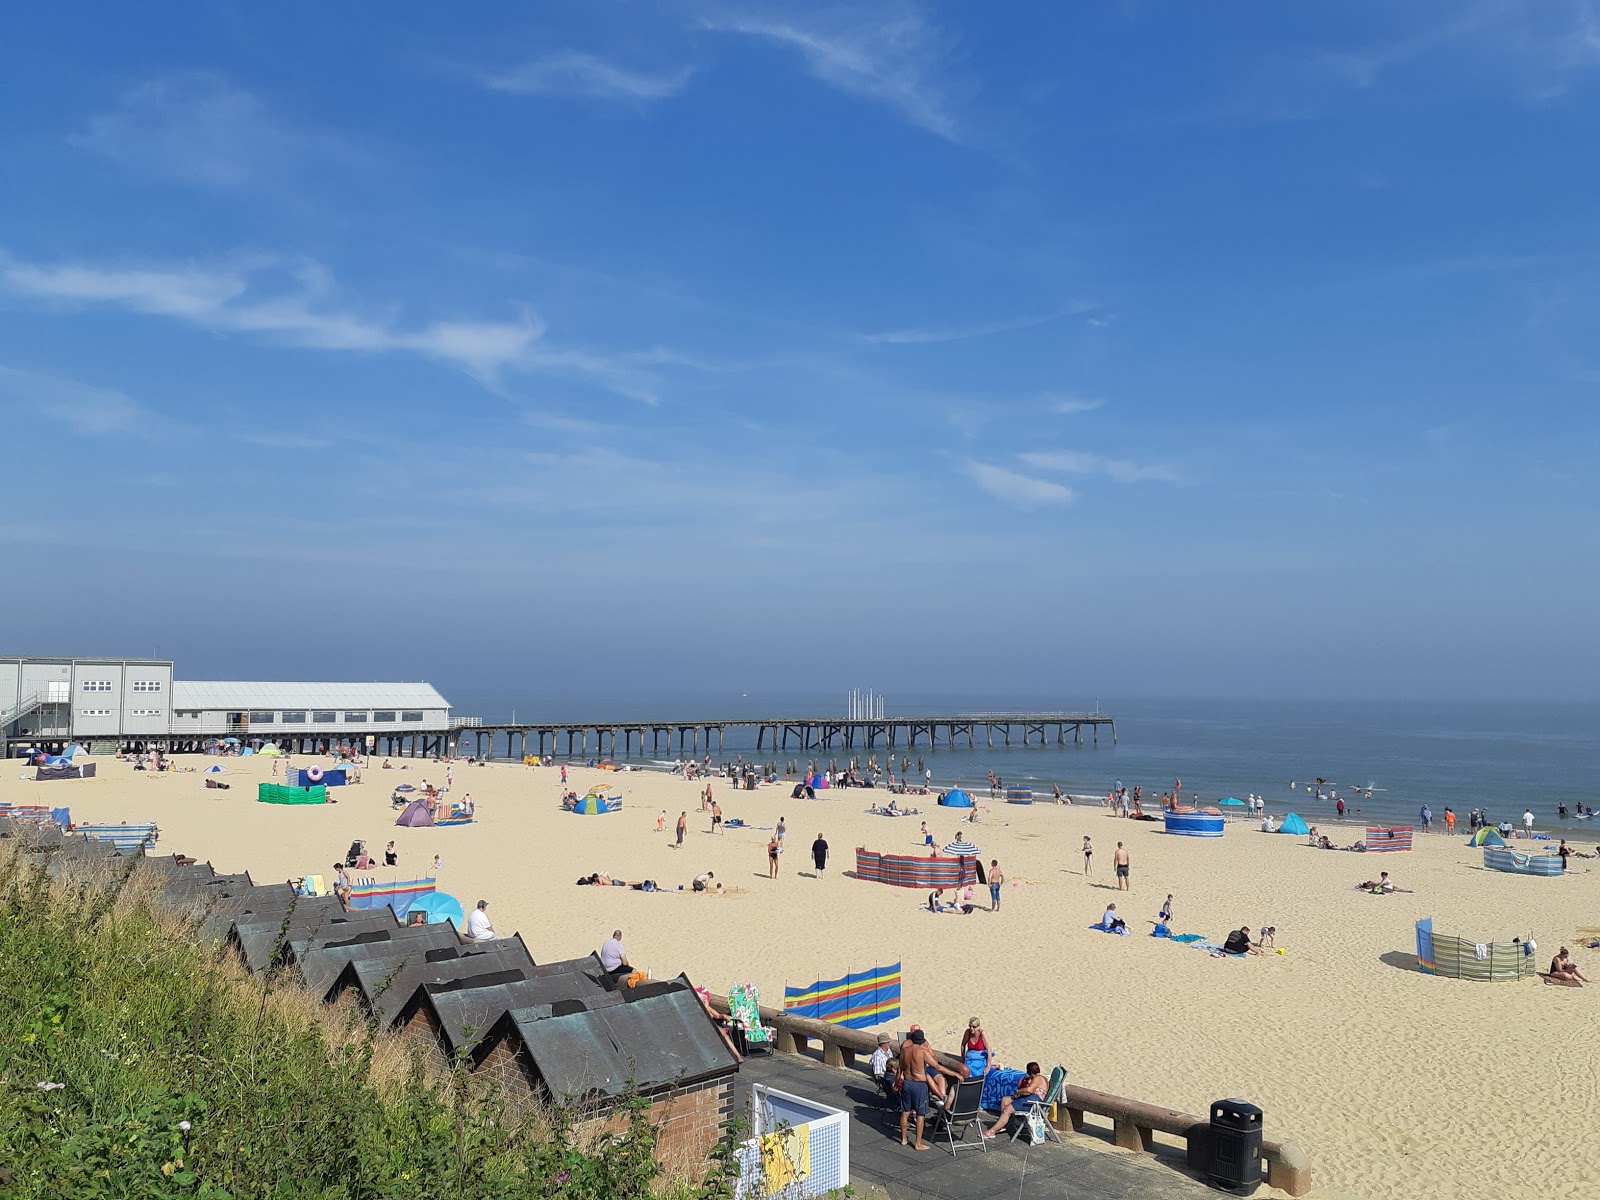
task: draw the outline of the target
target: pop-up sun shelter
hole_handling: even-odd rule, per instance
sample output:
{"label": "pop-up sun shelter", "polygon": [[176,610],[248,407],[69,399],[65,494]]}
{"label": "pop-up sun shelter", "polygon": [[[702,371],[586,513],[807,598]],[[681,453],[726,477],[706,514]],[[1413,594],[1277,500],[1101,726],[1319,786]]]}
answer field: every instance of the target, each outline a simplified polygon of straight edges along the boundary
{"label": "pop-up sun shelter", "polygon": [[942,806],[970,808],[974,806],[971,797],[959,788],[955,786],[938,798],[938,804]]}
{"label": "pop-up sun shelter", "polygon": [[592,791],[576,801],[572,810],[575,813],[583,815],[595,815],[620,811],[622,807],[622,796],[608,796]]}
{"label": "pop-up sun shelter", "polygon": [[1506,843],[1497,831],[1492,826],[1481,826],[1469,839],[1469,845],[1480,847],[1504,847]]}
{"label": "pop-up sun shelter", "polygon": [[1300,835],[1305,835],[1309,833],[1309,829],[1305,821],[1297,813],[1291,812],[1286,815],[1278,832],[1287,834]]}
{"label": "pop-up sun shelter", "polygon": [[428,827],[434,824],[433,816],[429,811],[426,801],[421,798],[410,802],[395,821],[395,825],[405,827]]}

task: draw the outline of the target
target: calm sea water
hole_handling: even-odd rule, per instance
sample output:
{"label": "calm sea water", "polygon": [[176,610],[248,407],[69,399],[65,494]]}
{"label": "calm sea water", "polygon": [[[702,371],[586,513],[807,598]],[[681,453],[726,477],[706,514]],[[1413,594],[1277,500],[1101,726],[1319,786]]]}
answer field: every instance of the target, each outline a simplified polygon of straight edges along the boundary
{"label": "calm sea water", "polygon": [[[991,770],[1008,782],[1101,796],[1118,781],[1154,797],[1181,778],[1185,795],[1197,792],[1204,802],[1259,792],[1277,815],[1292,809],[1313,822],[1333,819],[1333,804],[1308,795],[1303,785],[1321,776],[1366,817],[1412,822],[1425,801],[1439,820],[1449,804],[1463,821],[1470,807],[1487,805],[1495,819],[1516,820],[1530,806],[1543,827],[1558,827],[1557,804],[1600,804],[1600,705],[1175,701],[1101,699],[1100,708],[1118,721],[1115,746],[1103,732],[1100,745],[986,748],[980,728],[975,749],[896,749],[895,756],[922,757],[941,787],[954,781],[983,787]],[[843,714],[843,697],[800,694],[698,698],[574,696],[565,700],[518,700],[463,692],[456,711],[480,713],[487,720],[526,719],[695,719]],[[940,696],[890,696],[889,715],[1044,709],[1093,710],[1095,703],[987,695]],[[755,758],[754,731],[729,731],[723,757]],[[804,755],[792,743],[788,752],[762,751],[761,761],[845,759],[842,751]],[[1565,827],[1600,837],[1600,823],[1568,817]],[[1370,798],[1352,794],[1370,784],[1376,789]]]}

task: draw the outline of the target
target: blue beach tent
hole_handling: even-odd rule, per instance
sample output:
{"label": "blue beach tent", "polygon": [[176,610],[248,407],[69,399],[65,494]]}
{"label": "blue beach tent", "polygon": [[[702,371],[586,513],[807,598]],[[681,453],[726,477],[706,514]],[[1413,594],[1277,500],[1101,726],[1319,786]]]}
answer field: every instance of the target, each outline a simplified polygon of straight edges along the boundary
{"label": "blue beach tent", "polygon": [[1307,824],[1297,813],[1291,812],[1286,815],[1278,832],[1287,834],[1300,835],[1307,835],[1309,831]]}
{"label": "blue beach tent", "polygon": [[938,802],[940,806],[971,808],[974,804],[970,796],[956,786],[938,798]]}

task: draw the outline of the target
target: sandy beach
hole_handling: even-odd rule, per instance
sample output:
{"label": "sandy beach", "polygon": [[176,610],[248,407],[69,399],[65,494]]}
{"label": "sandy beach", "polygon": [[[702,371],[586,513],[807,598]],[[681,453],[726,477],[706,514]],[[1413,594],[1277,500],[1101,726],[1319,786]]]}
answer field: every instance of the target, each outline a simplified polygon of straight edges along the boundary
{"label": "sandy beach", "polygon": [[[1159,824],[1114,819],[1101,807],[981,803],[978,825],[916,797],[940,846],[963,834],[1002,866],[1008,882],[998,914],[978,887],[979,911],[965,917],[929,914],[922,893],[850,879],[855,846],[914,854],[922,818],[888,819],[864,812],[881,791],[819,791],[817,801],[790,800],[788,784],[742,793],[712,782],[725,814],[752,824],[714,836],[698,802],[703,783],[656,774],[569,770],[574,790],[603,782],[624,795],[623,812],[594,817],[561,812],[557,769],[455,763],[455,794],[472,793],[479,819],[465,828],[395,829],[388,797],[395,783],[443,782],[444,766],[412,760],[335,792],[341,802],[313,808],[258,804],[254,784],[270,777],[270,759],[227,759],[229,791],[205,790],[200,773],[149,775],[100,757],[97,779],[37,785],[16,761],[0,780],[0,801],[70,806],[75,821],[158,821],[163,832],[156,854],[180,851],[265,882],[327,869],[357,837],[376,855],[392,837],[401,863],[378,879],[424,876],[440,854],[439,886],[468,904],[486,897],[498,931],[520,931],[538,960],[585,954],[620,925],[633,963],[722,990],[733,980],[754,980],[768,1003],[781,1006],[784,986],[902,960],[905,1024],[921,1022],[940,1049],[953,1049],[968,1016],[980,1015],[1004,1064],[1063,1062],[1073,1082],[1202,1114],[1212,1099],[1241,1095],[1264,1108],[1267,1137],[1296,1139],[1312,1156],[1318,1197],[1584,1197],[1600,1193],[1600,1173],[1586,1144],[1600,1092],[1599,985],[1567,990],[1537,983],[1472,983],[1421,976],[1414,968],[1413,921],[1431,914],[1439,931],[1484,940],[1533,935],[1543,964],[1565,943],[1590,977],[1600,979],[1600,953],[1579,948],[1578,927],[1600,925],[1600,860],[1575,859],[1576,874],[1551,880],[1489,873],[1462,836],[1423,836],[1412,853],[1375,856],[1310,850],[1302,837],[1264,835],[1240,821],[1220,841],[1165,836]],[[1174,893],[1174,929],[1220,940],[1230,927],[1276,925],[1284,954],[1233,961],[1146,936],[1166,893]],[[625,880],[655,879],[666,893],[574,887],[577,877],[599,869]],[[789,829],[779,879],[767,879],[765,843],[781,815]],[[1133,894],[1116,895],[1110,860],[1119,839],[1131,852]],[[1135,935],[1124,939],[1088,929],[1112,899]],[[1411,893],[1376,897],[1352,889],[1385,868]],[[707,869],[731,890],[723,896],[689,893],[689,879]],[[832,848],[827,872],[814,877],[809,846],[820,831]],[[687,809],[690,829],[683,850],[672,849],[674,820]],[[1094,874],[1085,877],[1079,846],[1087,833],[1096,847]],[[217,760],[179,758],[189,768]]]}

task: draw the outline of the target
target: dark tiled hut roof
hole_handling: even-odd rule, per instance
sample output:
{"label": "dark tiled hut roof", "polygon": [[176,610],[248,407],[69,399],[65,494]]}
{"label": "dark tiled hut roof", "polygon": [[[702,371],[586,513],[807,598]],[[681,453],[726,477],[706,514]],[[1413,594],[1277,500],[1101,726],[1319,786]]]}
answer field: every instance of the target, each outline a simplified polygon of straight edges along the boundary
{"label": "dark tiled hut roof", "polygon": [[535,965],[519,935],[493,942],[461,945],[430,951],[421,956],[407,956],[401,960],[352,960],[341,973],[331,991],[338,992],[348,987],[357,990],[366,1006],[387,1026],[396,1022],[404,1013],[408,1018],[414,1009],[409,1007],[418,990],[427,984],[437,984],[478,975],[517,971],[520,978]]}
{"label": "dark tiled hut roof", "polygon": [[393,930],[370,930],[345,940],[333,940],[295,954],[295,960],[306,986],[321,998],[328,998],[345,968],[351,961],[383,962],[392,969],[400,966],[409,958],[421,958],[431,951],[460,946],[454,927],[445,922],[421,926],[400,926]]}

